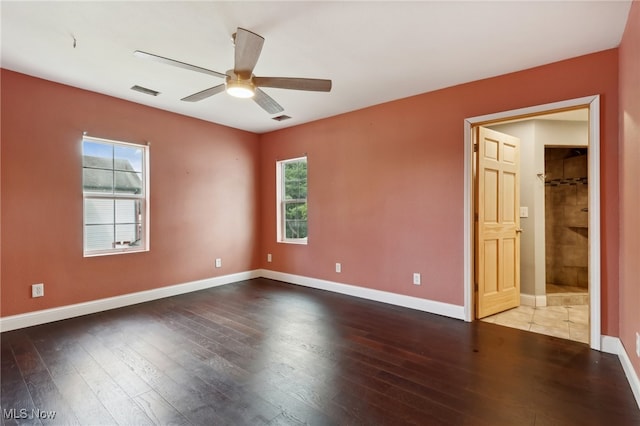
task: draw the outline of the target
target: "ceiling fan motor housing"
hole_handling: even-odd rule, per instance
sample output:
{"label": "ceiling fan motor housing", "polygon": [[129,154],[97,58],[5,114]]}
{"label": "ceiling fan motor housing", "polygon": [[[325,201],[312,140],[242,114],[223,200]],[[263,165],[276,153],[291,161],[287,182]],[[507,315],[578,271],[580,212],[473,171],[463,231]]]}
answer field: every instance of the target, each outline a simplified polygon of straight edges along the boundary
{"label": "ceiling fan motor housing", "polygon": [[250,75],[249,78],[243,78],[232,70],[228,70],[226,73],[226,91],[232,96],[242,98],[249,98],[254,96],[256,88],[255,84],[253,82],[253,75]]}

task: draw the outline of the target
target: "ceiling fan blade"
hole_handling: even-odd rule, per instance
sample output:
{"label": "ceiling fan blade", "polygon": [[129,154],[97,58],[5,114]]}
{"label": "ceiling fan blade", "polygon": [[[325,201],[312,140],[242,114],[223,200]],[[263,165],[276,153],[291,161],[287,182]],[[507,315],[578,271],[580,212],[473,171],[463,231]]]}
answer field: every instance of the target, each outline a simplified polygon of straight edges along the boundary
{"label": "ceiling fan blade", "polygon": [[222,92],[225,90],[225,84],[222,84],[215,86],[196,93],[181,99],[182,101],[191,102],[196,102]]}
{"label": "ceiling fan blade", "polygon": [[284,111],[283,107],[281,106],[272,98],[263,91],[257,88],[256,87],[255,93],[253,99],[260,107],[270,114],[275,114]]}
{"label": "ceiling fan blade", "polygon": [[328,92],[332,89],[332,81],[323,79],[294,78],[278,77],[254,77],[253,80],[255,85],[259,87],[268,87],[286,89],[311,91]]}
{"label": "ceiling fan blade", "polygon": [[185,69],[198,72],[209,75],[222,78],[226,78],[226,74],[220,73],[215,71],[178,61],[157,55],[142,51],[138,50],[134,51],[134,55],[140,58],[151,60],[162,63]]}
{"label": "ceiling fan blade", "polygon": [[242,28],[238,28],[235,37],[235,53],[234,72],[243,79],[247,79],[251,77],[254,68],[260,55],[264,42],[264,38],[257,34]]}

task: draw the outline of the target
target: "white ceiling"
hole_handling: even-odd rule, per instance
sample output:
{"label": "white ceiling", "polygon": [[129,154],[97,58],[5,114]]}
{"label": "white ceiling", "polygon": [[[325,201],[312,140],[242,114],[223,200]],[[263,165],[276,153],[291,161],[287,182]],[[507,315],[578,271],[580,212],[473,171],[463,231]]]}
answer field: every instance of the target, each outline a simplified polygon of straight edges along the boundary
{"label": "white ceiling", "polygon": [[[619,46],[632,1],[429,1],[275,2],[149,1],[109,2],[22,2],[1,0],[1,66],[7,69],[221,124],[258,133],[266,132],[454,85],[515,71]],[[223,93],[196,103],[181,102],[181,98],[224,82],[217,78],[134,57],[133,50],[142,50],[224,73],[233,66],[233,45],[230,37],[239,26],[263,35],[265,43],[254,73],[259,76],[326,78],[334,80],[331,93],[307,92],[264,88],[283,107],[290,120],[277,122],[252,101],[233,98]],[[129,90],[135,84],[162,92],[157,98]]]}

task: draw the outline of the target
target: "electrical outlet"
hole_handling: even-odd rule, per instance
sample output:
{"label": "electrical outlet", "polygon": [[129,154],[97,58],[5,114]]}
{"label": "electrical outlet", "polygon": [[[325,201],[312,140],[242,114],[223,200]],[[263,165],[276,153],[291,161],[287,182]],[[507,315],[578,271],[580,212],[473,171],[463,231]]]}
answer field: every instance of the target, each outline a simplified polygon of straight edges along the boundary
{"label": "electrical outlet", "polygon": [[636,353],[639,358],[640,356],[640,333],[636,332]]}
{"label": "electrical outlet", "polygon": [[421,274],[419,273],[413,273],[413,284],[416,285],[421,285]]}
{"label": "electrical outlet", "polygon": [[335,265],[335,269],[336,273],[341,273],[341,263],[336,263]]}
{"label": "electrical outlet", "polygon": [[220,258],[216,258],[218,259],[215,259],[215,266],[216,268],[220,268],[222,265],[222,260]]}
{"label": "electrical outlet", "polygon": [[272,255],[273,254],[269,253],[267,255],[267,262],[272,262]]}
{"label": "electrical outlet", "polygon": [[44,295],[44,286],[43,282],[38,284],[34,284],[31,286],[32,294],[32,298],[43,297]]}

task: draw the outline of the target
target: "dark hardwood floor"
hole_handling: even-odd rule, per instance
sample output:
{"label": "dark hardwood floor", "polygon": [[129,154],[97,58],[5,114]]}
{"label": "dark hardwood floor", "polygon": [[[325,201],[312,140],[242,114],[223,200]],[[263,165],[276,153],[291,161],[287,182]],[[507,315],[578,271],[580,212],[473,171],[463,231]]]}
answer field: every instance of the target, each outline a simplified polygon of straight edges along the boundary
{"label": "dark hardwood floor", "polygon": [[[29,424],[143,425],[148,424],[239,425],[252,424],[291,425],[404,425],[640,425],[640,413],[617,357],[594,351],[583,344],[481,322],[467,323],[434,315],[264,279],[257,279],[64,321],[3,333],[1,351],[1,401],[4,425]],[[55,419],[45,419],[54,410]]]}

